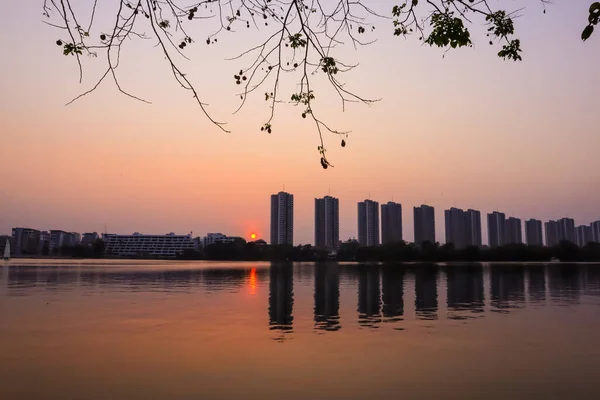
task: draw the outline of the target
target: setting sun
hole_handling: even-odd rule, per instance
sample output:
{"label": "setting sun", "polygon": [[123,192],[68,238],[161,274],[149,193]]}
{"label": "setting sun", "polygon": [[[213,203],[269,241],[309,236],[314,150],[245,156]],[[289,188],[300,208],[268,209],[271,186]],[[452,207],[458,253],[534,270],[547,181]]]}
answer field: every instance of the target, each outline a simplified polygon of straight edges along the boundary
{"label": "setting sun", "polygon": [[250,235],[251,239],[256,239],[257,235],[254,233],[253,233]]}

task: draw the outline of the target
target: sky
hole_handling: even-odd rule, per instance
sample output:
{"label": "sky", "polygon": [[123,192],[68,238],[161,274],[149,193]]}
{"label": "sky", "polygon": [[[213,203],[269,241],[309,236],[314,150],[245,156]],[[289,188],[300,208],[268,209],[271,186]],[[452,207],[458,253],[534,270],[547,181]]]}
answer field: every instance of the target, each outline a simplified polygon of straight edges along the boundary
{"label": "sky", "polygon": [[[579,225],[600,219],[600,129],[597,118],[600,82],[600,35],[594,35],[584,44],[580,39],[590,0],[556,0],[544,15],[538,2],[506,2],[515,9],[528,4],[514,24],[523,47],[523,62],[503,61],[496,56],[499,46],[489,46],[480,23],[472,25],[474,47],[450,52],[420,45],[417,40],[393,37],[391,21],[376,21],[377,30],[366,34],[377,42],[355,50],[349,44],[336,49],[338,57],[359,67],[342,77],[348,88],[366,97],[382,100],[370,105],[351,104],[344,110],[329,86],[317,76],[313,84],[316,95],[314,108],[319,117],[339,130],[352,130],[343,149],[337,136],[325,134],[325,145],[333,168],[321,169],[317,147],[320,143],[313,125],[292,105],[278,103],[271,135],[259,130],[270,112],[261,90],[234,116],[239,100],[233,75],[252,60],[226,60],[259,43],[268,30],[235,29],[219,37],[218,44],[207,46],[203,38],[185,49],[192,61],[178,60],[216,119],[226,121],[231,133],[223,133],[206,119],[190,96],[173,81],[168,65],[149,39],[126,42],[118,73],[123,87],[153,104],[145,104],[121,95],[109,81],[91,94],[68,106],[64,104],[93,85],[104,67],[103,60],[84,58],[84,81],[79,84],[77,64],[54,43],[65,34],[42,23],[41,1],[9,2],[0,16],[0,163],[0,234],[8,234],[15,226],[83,232],[139,233],[190,233],[200,237],[211,231],[247,237],[253,232],[268,240],[270,195],[284,189],[295,196],[295,245],[314,242],[314,198],[330,194],[340,199],[340,239],[357,237],[357,202],[369,198],[383,203],[393,199],[403,205],[404,240],[413,240],[412,207],[425,203],[436,208],[436,237],[444,243],[443,210],[450,207],[474,208],[486,213],[497,210],[518,218],[547,220],[570,216]],[[98,35],[113,19],[115,1],[100,7],[91,35]],[[294,92],[299,75],[284,76],[279,90],[287,97]],[[213,28],[200,22],[189,35],[202,38]],[[390,11],[395,1],[374,1],[373,8]],[[482,217],[485,242],[487,225]]]}

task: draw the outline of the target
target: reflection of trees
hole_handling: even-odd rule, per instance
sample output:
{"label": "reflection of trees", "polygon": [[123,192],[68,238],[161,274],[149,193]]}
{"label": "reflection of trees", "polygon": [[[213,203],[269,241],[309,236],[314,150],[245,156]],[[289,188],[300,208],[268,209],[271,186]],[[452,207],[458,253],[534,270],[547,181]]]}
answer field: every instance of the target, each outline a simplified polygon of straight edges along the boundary
{"label": "reflection of trees", "polygon": [[524,270],[524,266],[502,265],[493,265],[490,272],[491,278],[491,304],[495,312],[508,312],[509,309],[518,307],[524,303],[525,299]]}
{"label": "reflection of trees", "polygon": [[527,267],[528,275],[528,283],[529,301],[533,303],[545,302],[546,298],[546,284],[545,267],[538,265],[531,265]]}
{"label": "reflection of trees", "polygon": [[360,325],[374,327],[381,321],[380,280],[379,267],[375,266],[359,266],[358,271],[358,309],[359,317],[358,321]]}
{"label": "reflection of trees", "polygon": [[438,266],[427,264],[416,266],[414,270],[415,278],[415,308],[417,319],[421,319],[432,320],[437,319],[438,300],[437,289],[437,284]]}
{"label": "reflection of trees", "polygon": [[341,327],[339,320],[339,272],[337,264],[325,264],[317,263],[314,267],[314,314],[315,328],[320,330],[333,331],[338,331]]}
{"label": "reflection of trees", "polygon": [[275,330],[290,331],[292,327],[293,318],[292,314],[293,310],[293,268],[291,263],[272,263],[269,272],[270,276],[269,293],[269,321],[270,329]]}
{"label": "reflection of trees", "polygon": [[404,313],[404,302],[403,298],[404,294],[403,288],[404,284],[404,275],[405,271],[403,267],[399,266],[387,266],[382,268],[382,290],[383,312],[384,317],[388,318],[388,321],[396,321],[401,320]]}
{"label": "reflection of trees", "polygon": [[575,264],[562,264],[558,265],[549,265],[548,269],[549,291],[551,300],[556,303],[571,304],[579,303],[580,299],[581,286],[580,267]]}
{"label": "reflection of trees", "polygon": [[[457,312],[464,311],[469,311],[473,313],[479,313],[483,312],[484,302],[484,292],[483,271],[481,266],[452,266],[446,269],[447,283],[447,303],[449,311],[453,311]],[[464,315],[461,315],[457,313],[451,313],[450,318],[457,319],[468,318]]]}

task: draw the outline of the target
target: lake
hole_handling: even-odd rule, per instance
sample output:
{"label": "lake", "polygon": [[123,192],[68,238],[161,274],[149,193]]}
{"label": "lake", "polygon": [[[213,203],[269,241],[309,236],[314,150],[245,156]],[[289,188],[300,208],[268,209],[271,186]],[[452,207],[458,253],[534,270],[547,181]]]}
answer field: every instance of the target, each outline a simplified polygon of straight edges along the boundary
{"label": "lake", "polygon": [[285,263],[94,260],[12,260],[0,268],[0,399],[422,399],[600,399],[598,379],[600,368],[600,264],[538,264],[406,265]]}

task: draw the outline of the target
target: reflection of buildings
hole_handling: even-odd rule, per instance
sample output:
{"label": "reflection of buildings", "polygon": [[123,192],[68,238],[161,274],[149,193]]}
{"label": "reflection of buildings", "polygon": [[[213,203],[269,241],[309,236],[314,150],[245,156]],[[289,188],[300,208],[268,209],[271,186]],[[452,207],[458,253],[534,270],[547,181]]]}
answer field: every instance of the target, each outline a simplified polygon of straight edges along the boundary
{"label": "reflection of buildings", "polygon": [[360,266],[358,272],[358,302],[359,324],[366,326],[373,326],[381,321],[380,281],[379,268],[372,266]]}
{"label": "reflection of buildings", "polygon": [[316,264],[314,267],[315,280],[314,278],[314,314],[315,328],[320,330],[335,331],[341,328],[339,321],[339,273],[337,264]]}
{"label": "reflection of buildings", "polygon": [[403,289],[404,281],[404,268],[396,266],[387,266],[382,269],[382,290],[383,312],[383,316],[391,320],[401,320],[404,313],[404,304],[403,297],[404,293]]}
{"label": "reflection of buildings", "polygon": [[[447,301],[448,309],[454,311],[468,310],[474,312],[483,312],[484,302],[484,285],[483,272],[482,268],[478,266],[472,267],[462,267],[457,266],[446,269],[447,283]],[[459,318],[457,315],[450,318]]]}
{"label": "reflection of buildings", "polygon": [[491,267],[491,304],[495,311],[505,311],[508,309],[517,307],[523,303],[525,299],[524,270],[522,266],[498,265]]}
{"label": "reflection of buildings", "polygon": [[292,317],[293,307],[293,268],[291,263],[272,263],[270,269],[269,300],[269,324],[271,329],[287,331],[292,329],[293,315]]}
{"label": "reflection of buildings", "polygon": [[528,282],[529,302],[545,302],[546,296],[546,284],[545,267],[532,265],[533,266],[528,266]]}
{"label": "reflection of buildings", "polygon": [[587,295],[596,296],[600,296],[600,268],[595,265],[585,265],[583,274],[585,286],[584,287],[584,293]]}
{"label": "reflection of buildings", "polygon": [[424,266],[422,265],[415,268],[415,308],[417,319],[437,319],[438,300],[437,297],[437,266]]}
{"label": "reflection of buildings", "polygon": [[575,265],[562,264],[564,265],[549,265],[548,268],[549,291],[550,297],[553,302],[560,303],[574,304],[579,303],[580,298],[581,284],[579,267]]}

